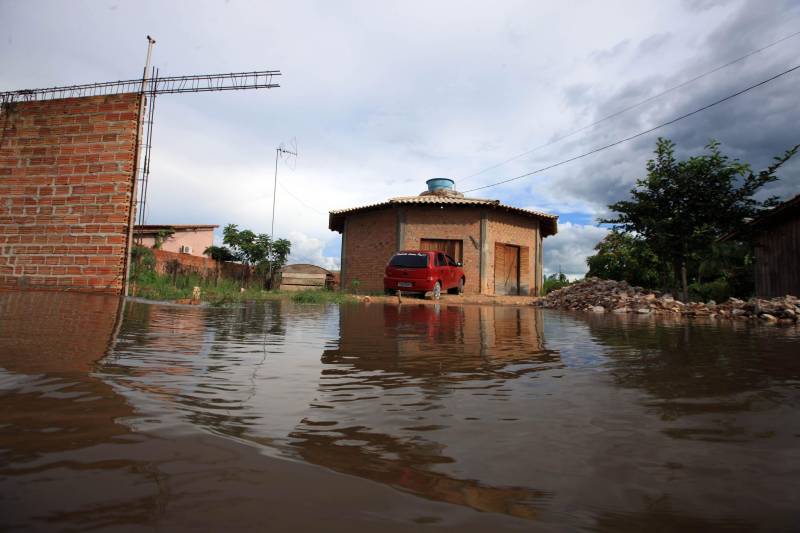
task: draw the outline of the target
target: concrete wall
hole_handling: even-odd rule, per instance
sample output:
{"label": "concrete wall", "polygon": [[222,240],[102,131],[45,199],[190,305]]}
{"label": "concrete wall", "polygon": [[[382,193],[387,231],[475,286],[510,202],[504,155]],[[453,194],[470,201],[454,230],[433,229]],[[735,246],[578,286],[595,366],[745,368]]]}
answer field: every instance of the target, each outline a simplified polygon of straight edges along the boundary
{"label": "concrete wall", "polygon": [[124,94],[109,96],[75,98],[11,104],[0,110],[0,288],[34,288],[89,291],[119,294],[123,289],[128,226],[130,221],[132,185],[139,107],[139,94]]}
{"label": "concrete wall", "polygon": [[[163,241],[160,249],[166,251],[180,253],[181,246],[190,246],[192,250],[191,256],[202,256],[205,249],[213,245],[213,229],[186,230],[180,229]],[[146,234],[141,237],[141,245],[146,247],[151,248],[155,245],[155,236],[152,234]],[[134,242],[139,242],[136,238]]]}

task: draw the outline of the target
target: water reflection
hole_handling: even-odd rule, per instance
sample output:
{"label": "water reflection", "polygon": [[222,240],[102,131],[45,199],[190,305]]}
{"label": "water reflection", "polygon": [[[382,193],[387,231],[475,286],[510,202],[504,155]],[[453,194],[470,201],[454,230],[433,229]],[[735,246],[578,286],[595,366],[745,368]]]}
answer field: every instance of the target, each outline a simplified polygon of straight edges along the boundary
{"label": "water reflection", "polygon": [[722,530],[789,528],[800,505],[796,422],[800,403],[800,361],[796,358],[797,330],[670,322],[632,317],[567,315],[526,308],[465,306],[385,305],[305,306],[282,302],[222,309],[128,303],[112,298],[62,294],[6,294],[0,298],[0,529],[52,524],[83,529],[127,525],[156,525],[169,528],[254,526],[267,508],[275,524],[330,529],[405,529],[423,524],[479,530],[528,525],[610,531],[652,528]]}
{"label": "water reflection", "polygon": [[[557,356],[542,349],[541,322],[536,313],[510,308],[411,305],[374,307],[350,306],[341,308],[339,347],[323,352],[320,382],[311,415],[305,417],[291,434],[293,447],[304,460],[377,481],[430,498],[524,518],[536,517],[537,503],[550,497],[547,492],[523,486],[491,485],[457,475],[467,472],[468,462],[487,459],[477,448],[466,455],[451,453],[453,441],[472,438],[474,428],[487,413],[466,411],[457,419],[451,404],[465,394],[506,402],[513,399],[513,392],[505,384],[530,372],[559,367]],[[504,421],[519,420],[510,415]]]}

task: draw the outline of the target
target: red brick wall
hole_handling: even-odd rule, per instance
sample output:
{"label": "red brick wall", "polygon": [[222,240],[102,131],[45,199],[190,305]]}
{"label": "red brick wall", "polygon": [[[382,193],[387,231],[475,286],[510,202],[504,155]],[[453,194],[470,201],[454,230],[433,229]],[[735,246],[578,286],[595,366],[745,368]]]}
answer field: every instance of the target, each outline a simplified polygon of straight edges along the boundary
{"label": "red brick wall", "polygon": [[397,213],[393,208],[363,213],[358,213],[348,216],[345,225],[345,240],[343,264],[343,277],[341,287],[345,290],[350,290],[352,280],[356,279],[360,282],[358,290],[362,292],[379,292],[383,290],[383,277],[385,266],[397,249]]}
{"label": "red brick wall", "polygon": [[179,269],[181,273],[195,272],[205,277],[214,276],[217,274],[217,269],[220,268],[219,276],[239,280],[245,278],[245,273],[248,267],[238,263],[228,262],[224,262],[219,266],[215,260],[208,257],[174,252],[157,249],[152,250],[156,261],[155,270],[161,274],[165,274],[169,272],[168,263],[177,260],[180,265]]}
{"label": "red brick wall", "polygon": [[521,294],[537,295],[541,283],[537,279],[536,250],[538,238],[539,224],[537,220],[516,214],[499,211],[489,211],[488,224],[488,239],[491,244],[488,251],[487,270],[487,294],[494,294],[494,257],[495,243],[502,243],[520,246],[520,290]]}
{"label": "red brick wall", "polygon": [[139,94],[119,95],[14,103],[0,111],[0,288],[37,288],[120,293],[123,288],[124,266],[131,201],[131,189],[139,108]]}
{"label": "red brick wall", "polygon": [[465,293],[470,294],[480,293],[480,229],[481,209],[473,208],[456,208],[447,206],[443,209],[438,208],[409,206],[405,208],[405,222],[404,241],[401,248],[408,249],[418,249],[421,245],[421,239],[456,239],[463,240],[463,265],[466,279]]}

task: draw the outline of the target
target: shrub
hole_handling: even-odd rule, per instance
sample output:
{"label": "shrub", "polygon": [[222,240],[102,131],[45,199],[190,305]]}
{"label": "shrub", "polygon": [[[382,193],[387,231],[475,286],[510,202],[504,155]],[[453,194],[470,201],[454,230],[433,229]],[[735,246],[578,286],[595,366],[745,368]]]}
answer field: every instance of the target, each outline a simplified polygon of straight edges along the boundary
{"label": "shrub", "polygon": [[723,279],[719,279],[706,283],[692,283],[689,287],[690,299],[706,302],[710,300],[720,303],[725,301],[732,296],[733,292],[731,287],[727,281]]}

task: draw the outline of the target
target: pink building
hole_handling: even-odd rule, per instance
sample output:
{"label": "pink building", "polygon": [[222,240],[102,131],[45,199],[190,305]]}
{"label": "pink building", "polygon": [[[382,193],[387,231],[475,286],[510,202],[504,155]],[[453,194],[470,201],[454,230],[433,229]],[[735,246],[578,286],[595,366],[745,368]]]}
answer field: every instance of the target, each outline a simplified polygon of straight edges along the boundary
{"label": "pink building", "polygon": [[172,224],[174,225],[135,225],[134,230],[134,243],[139,243],[143,246],[153,249],[160,240],[161,243],[159,247],[162,250],[179,253],[184,253],[197,256],[202,256],[205,249],[213,244],[213,232],[217,225]]}

